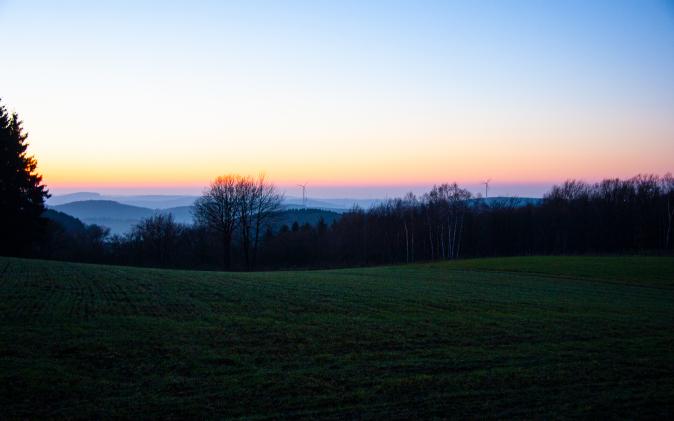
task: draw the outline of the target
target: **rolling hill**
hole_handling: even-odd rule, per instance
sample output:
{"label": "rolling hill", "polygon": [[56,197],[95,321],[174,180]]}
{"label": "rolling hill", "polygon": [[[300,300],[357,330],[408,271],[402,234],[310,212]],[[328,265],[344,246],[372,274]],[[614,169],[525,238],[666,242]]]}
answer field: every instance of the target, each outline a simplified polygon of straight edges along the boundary
{"label": "rolling hill", "polygon": [[[184,224],[193,224],[192,206],[183,206],[165,209],[153,209],[123,204],[108,200],[86,200],[52,206],[49,209],[69,215],[78,219],[87,224],[95,224],[110,228],[112,234],[123,234],[129,232],[133,226],[143,219],[158,213],[172,214],[176,222]],[[327,210],[304,208],[302,209],[286,209],[278,212],[271,220],[272,228],[275,232],[283,225],[291,225],[296,222],[301,225],[306,224],[315,225],[322,217],[328,225],[340,217],[339,213]]]}
{"label": "rolling hill", "polygon": [[53,209],[46,209],[42,216],[43,217],[56,223],[65,231],[71,233],[82,233],[85,229],[85,224],[78,219],[70,215],[57,211]]}
{"label": "rolling hill", "polygon": [[674,257],[526,257],[387,267],[302,272],[236,273],[174,271],[0,258],[0,405],[6,418],[330,418],[425,418],[670,418],[674,409],[674,305]]}
{"label": "rolling hill", "polygon": [[[153,209],[166,209],[192,206],[194,202],[198,197],[193,195],[106,195],[94,192],[79,192],[70,194],[54,195],[47,199],[47,205],[51,207],[79,201],[95,200],[100,201],[112,201],[128,205],[148,208]],[[307,198],[305,205],[301,197],[289,196],[285,196],[282,204],[285,208],[292,209],[311,208],[328,210],[336,212],[344,212],[356,205],[366,209],[381,202],[379,199],[330,198],[324,199],[319,199]]]}
{"label": "rolling hill", "polygon": [[197,196],[185,195],[105,195],[93,192],[79,192],[75,193],[60,195],[54,195],[46,200],[46,204],[51,207],[75,202],[91,200],[102,201],[113,201],[122,204],[153,209],[164,209],[185,206],[191,206],[194,202]]}
{"label": "rolling hill", "polygon": [[[177,223],[191,224],[193,220],[191,204],[195,200],[195,196],[165,195],[123,196],[104,196],[97,193],[81,192],[49,198],[49,208],[73,216],[88,224],[95,224],[110,228],[112,234],[123,234],[129,232],[133,226],[141,220],[159,212],[172,214]],[[352,208],[354,204],[366,209],[383,201],[372,199],[340,199],[308,200],[306,209],[301,203],[301,199],[289,197],[284,202],[282,211],[274,218],[273,229],[276,230],[285,224],[290,225],[296,222],[301,225],[307,223],[313,225],[317,224],[321,217],[329,224],[338,219],[340,214]],[[542,199],[532,198],[493,197],[485,199],[471,199],[469,203],[472,207],[481,204],[490,207],[539,205]],[[111,197],[118,197],[118,200],[110,200]],[[178,206],[168,206],[173,204]]]}
{"label": "rolling hill", "polygon": [[106,200],[87,200],[85,201],[78,201],[51,207],[56,210],[84,220],[89,219],[118,217],[120,219],[138,219],[150,216],[156,211],[146,208],[122,204],[114,201]]}
{"label": "rolling hill", "polygon": [[130,231],[131,227],[137,223],[142,219],[153,215],[156,211],[151,209],[123,204],[108,200],[85,200],[49,207],[52,209],[67,214],[76,218],[87,224],[94,224],[110,228],[112,234],[122,234]]}

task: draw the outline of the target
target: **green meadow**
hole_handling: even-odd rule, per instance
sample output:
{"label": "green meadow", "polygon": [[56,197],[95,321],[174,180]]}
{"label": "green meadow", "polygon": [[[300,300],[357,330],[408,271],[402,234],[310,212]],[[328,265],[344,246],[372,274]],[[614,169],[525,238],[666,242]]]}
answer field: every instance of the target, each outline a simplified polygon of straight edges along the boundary
{"label": "green meadow", "polygon": [[3,418],[188,417],[215,418],[408,418],[412,417],[531,418],[587,417],[656,418],[674,416],[674,257],[518,257],[387,267],[310,271],[242,273],[176,271],[0,258],[0,406]]}

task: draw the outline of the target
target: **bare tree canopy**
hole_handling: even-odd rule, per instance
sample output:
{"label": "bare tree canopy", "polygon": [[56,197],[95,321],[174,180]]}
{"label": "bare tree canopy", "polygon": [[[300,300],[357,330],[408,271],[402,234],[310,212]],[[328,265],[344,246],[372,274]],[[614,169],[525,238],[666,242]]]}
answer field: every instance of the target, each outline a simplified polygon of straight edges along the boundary
{"label": "bare tree canopy", "polygon": [[436,255],[442,258],[453,259],[458,257],[460,253],[465,214],[467,210],[467,202],[471,197],[471,193],[465,189],[460,188],[456,183],[435,185],[430,192],[424,195],[423,199],[428,227],[428,234],[432,258]]}
{"label": "bare tree canopy", "polygon": [[216,178],[204,192],[202,196],[195,201],[193,212],[195,223],[203,226],[218,233],[222,242],[223,250],[223,267],[228,270],[231,266],[231,246],[237,219],[237,184],[241,176],[231,174]]}
{"label": "bare tree canopy", "polygon": [[265,176],[261,175],[256,178],[231,174],[218,177],[195,203],[194,210],[195,222],[219,234],[223,247],[223,264],[228,270],[231,265],[231,255],[232,243],[237,233],[240,239],[245,268],[250,271],[255,265],[262,231],[273,213],[279,210],[283,196],[278,193],[274,185],[266,181]]}
{"label": "bare tree canopy", "polygon": [[135,225],[130,235],[131,240],[142,246],[137,250],[152,262],[162,266],[171,266],[171,260],[177,249],[179,238],[184,228],[181,224],[176,223],[172,214],[158,213],[150,217],[142,219],[139,223]]}

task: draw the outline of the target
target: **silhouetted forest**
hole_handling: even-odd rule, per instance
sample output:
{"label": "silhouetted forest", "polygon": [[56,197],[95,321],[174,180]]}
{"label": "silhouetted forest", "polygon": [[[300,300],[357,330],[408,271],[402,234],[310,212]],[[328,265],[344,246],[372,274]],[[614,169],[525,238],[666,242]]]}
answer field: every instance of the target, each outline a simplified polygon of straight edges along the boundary
{"label": "silhouetted forest", "polygon": [[[309,268],[388,264],[489,256],[611,253],[672,253],[672,221],[674,214],[674,178],[669,174],[664,176],[640,175],[627,180],[611,179],[592,184],[572,180],[553,187],[539,204],[523,204],[517,199],[485,200],[476,198],[456,184],[441,184],[419,197],[410,194],[366,210],[354,208],[329,225],[321,220],[315,225],[297,223],[274,230],[265,222],[276,210],[279,198],[271,185],[248,178],[233,176],[225,182],[230,190],[224,203],[232,206],[224,220],[209,221],[196,215],[194,226],[175,223],[170,215],[156,215],[141,221],[129,235],[110,237],[105,229],[93,226],[84,226],[66,229],[51,217],[49,234],[38,250],[40,257],[132,265],[184,268],[250,270],[256,269]],[[237,182],[265,191],[269,200],[264,218],[249,207],[246,222],[241,220],[236,187]],[[224,221],[223,229],[217,226]]]}

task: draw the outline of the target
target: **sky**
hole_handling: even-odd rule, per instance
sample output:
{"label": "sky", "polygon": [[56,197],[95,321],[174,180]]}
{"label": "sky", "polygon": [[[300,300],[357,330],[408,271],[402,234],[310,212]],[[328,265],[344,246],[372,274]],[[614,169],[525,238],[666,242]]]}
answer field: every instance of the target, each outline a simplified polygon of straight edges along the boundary
{"label": "sky", "polygon": [[457,182],[478,193],[481,180],[492,179],[491,193],[536,197],[553,184],[571,178],[588,180],[674,171],[674,2],[670,0],[550,1],[182,1],[62,1],[0,0],[0,27],[4,40],[0,62],[0,97],[8,108],[19,113],[29,134],[30,152],[36,156],[46,184],[54,194],[85,190],[113,193],[198,193],[217,175],[232,173],[255,175],[262,172],[283,190],[297,196],[298,184],[307,182],[310,197],[381,197],[423,191],[435,183]]}

